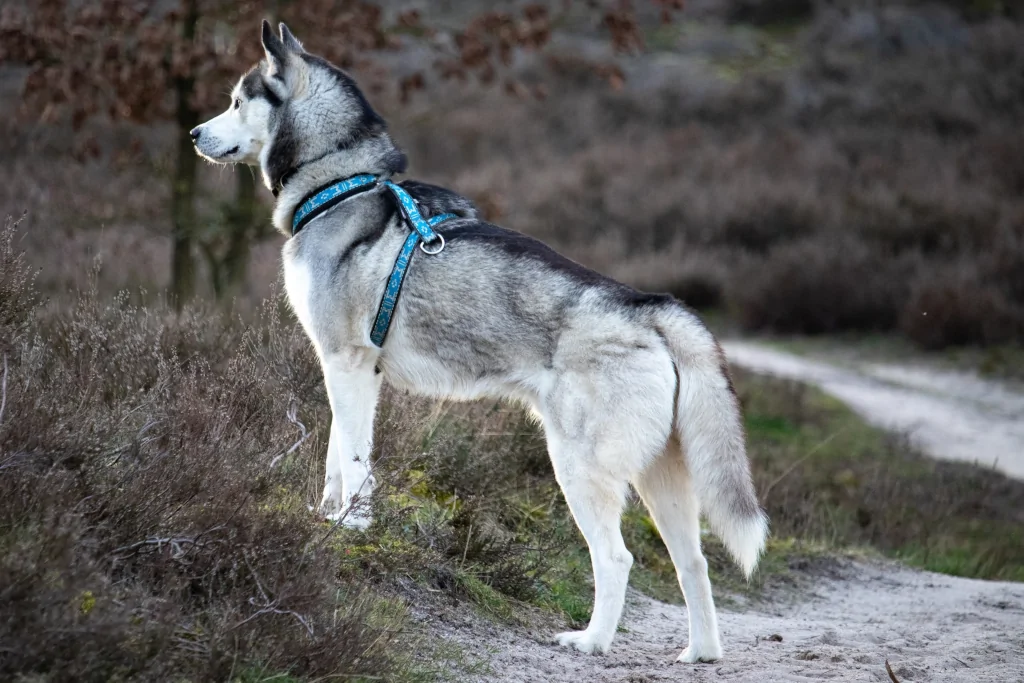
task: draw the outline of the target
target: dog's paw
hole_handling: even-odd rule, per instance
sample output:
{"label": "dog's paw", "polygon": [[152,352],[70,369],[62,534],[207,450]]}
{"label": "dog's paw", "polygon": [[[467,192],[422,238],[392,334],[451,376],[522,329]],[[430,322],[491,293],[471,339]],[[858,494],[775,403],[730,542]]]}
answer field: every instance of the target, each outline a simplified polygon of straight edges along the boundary
{"label": "dog's paw", "polygon": [[350,503],[339,502],[335,497],[325,495],[319,507],[320,514],[328,521],[334,523],[340,523],[342,527],[360,530],[364,530],[372,523],[372,517],[362,508],[366,506],[354,506]]}
{"label": "dog's paw", "polygon": [[691,645],[684,649],[676,661],[683,663],[712,662],[721,658],[722,654],[721,644],[715,643],[711,644],[705,644],[700,647]]}
{"label": "dog's paw", "polygon": [[610,646],[610,639],[606,642],[598,638],[591,632],[585,630],[583,631],[575,631],[560,633],[555,638],[556,642],[560,645],[568,647],[572,647],[581,652],[587,654],[603,654],[607,652]]}
{"label": "dog's paw", "polygon": [[369,527],[372,522],[372,518],[368,515],[358,513],[354,511],[348,511],[348,515],[343,511],[326,514],[324,518],[333,523],[337,523],[340,521],[342,527],[359,530],[364,530]]}

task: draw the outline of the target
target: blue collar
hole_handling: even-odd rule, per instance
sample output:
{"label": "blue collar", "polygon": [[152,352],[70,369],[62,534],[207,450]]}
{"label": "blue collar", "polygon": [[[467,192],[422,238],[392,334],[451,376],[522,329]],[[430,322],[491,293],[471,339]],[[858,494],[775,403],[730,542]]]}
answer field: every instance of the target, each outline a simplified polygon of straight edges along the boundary
{"label": "blue collar", "polygon": [[316,216],[344,200],[356,194],[372,189],[377,184],[377,177],[370,174],[360,174],[333,183],[317,191],[303,201],[295,211],[292,224],[292,236],[296,234]]}
{"label": "blue collar", "polygon": [[292,227],[292,236],[296,235],[303,227],[321,213],[350,197],[380,185],[386,187],[394,196],[407,225],[412,228],[399,253],[383,294],[370,334],[370,340],[376,347],[381,347],[387,334],[402,285],[417,244],[425,254],[438,255],[445,247],[444,237],[432,229],[443,222],[458,217],[454,214],[447,213],[424,218],[417,203],[405,189],[387,179],[382,180],[372,174],[360,174],[331,184],[317,191],[301,203],[294,213]]}

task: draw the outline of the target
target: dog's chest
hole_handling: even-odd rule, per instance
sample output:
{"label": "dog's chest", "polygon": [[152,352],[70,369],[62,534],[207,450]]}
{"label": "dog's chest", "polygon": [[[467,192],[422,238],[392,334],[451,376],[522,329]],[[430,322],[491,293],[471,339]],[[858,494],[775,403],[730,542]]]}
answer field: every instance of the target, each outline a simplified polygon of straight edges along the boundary
{"label": "dog's chest", "polygon": [[297,318],[313,342],[317,342],[314,332],[312,309],[313,279],[311,266],[300,258],[296,257],[286,245],[283,255],[283,268],[285,288],[289,302]]}

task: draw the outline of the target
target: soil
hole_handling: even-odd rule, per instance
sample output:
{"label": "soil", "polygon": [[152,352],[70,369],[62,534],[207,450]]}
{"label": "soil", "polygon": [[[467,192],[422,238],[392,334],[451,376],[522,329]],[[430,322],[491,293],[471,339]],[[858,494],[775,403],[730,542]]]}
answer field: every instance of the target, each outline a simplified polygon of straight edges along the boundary
{"label": "soil", "polygon": [[[771,590],[754,602],[719,594],[719,613],[724,655],[718,663],[681,665],[674,660],[687,642],[687,608],[662,603],[630,590],[620,633],[606,656],[588,656],[553,644],[552,637],[565,626],[540,619],[527,626],[505,626],[483,618],[467,607],[461,612],[424,616],[431,631],[458,645],[471,659],[488,661],[487,672],[465,678],[478,681],[654,683],[660,681],[717,682],[888,681],[887,660],[897,681],[1024,683],[1024,584],[982,581],[913,570],[893,562],[837,561],[800,570],[796,586]],[[724,343],[730,361],[750,369],[814,384],[845,402],[872,424],[909,433],[922,450],[933,457],[972,461],[997,468],[1011,476],[1024,477],[1024,396],[1007,386],[966,373],[887,363],[837,363],[812,360],[749,342]]]}
{"label": "soil", "polygon": [[887,660],[899,682],[989,681],[1004,683],[1024,680],[1024,585],[966,579],[908,569],[892,562],[849,561],[800,583],[810,584],[798,592],[788,590],[747,605],[731,604],[718,610],[725,656],[716,663],[686,665],[674,663],[687,638],[687,608],[659,602],[630,590],[621,631],[606,656],[585,655],[551,643],[557,626],[506,627],[494,624],[470,612],[434,624],[434,630],[472,655],[489,660],[489,671],[466,679],[480,681],[627,683],[731,681],[749,683],[816,681],[890,681],[885,666]]}

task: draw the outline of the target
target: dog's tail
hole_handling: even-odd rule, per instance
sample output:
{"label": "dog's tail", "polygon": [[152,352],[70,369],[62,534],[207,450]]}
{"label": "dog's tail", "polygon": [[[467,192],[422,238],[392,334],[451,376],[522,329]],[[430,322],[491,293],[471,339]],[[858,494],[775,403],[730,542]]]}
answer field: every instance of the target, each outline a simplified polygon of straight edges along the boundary
{"label": "dog's tail", "polygon": [[702,510],[712,529],[721,539],[749,579],[764,549],[768,530],[768,520],[758,503],[751,476],[738,400],[734,392],[723,350],[697,317],[681,306],[672,306],[671,312],[659,315],[658,326],[669,346],[679,379],[675,428],[683,447],[692,482]]}

